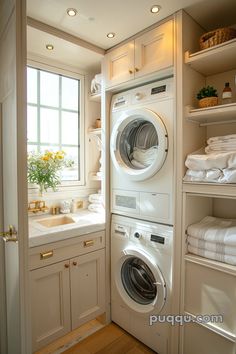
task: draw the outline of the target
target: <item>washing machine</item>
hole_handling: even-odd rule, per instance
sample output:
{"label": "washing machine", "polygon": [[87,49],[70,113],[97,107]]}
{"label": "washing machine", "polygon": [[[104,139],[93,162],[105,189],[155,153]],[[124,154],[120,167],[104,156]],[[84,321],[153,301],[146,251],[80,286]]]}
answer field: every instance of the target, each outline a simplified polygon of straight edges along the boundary
{"label": "washing machine", "polygon": [[111,169],[111,208],[113,213],[133,217],[139,217],[144,220],[153,221],[173,225],[173,138],[174,123],[173,100],[174,84],[173,86],[173,77],[159,81],[122,92],[113,96],[111,104],[111,135],[110,139]]}
{"label": "washing machine", "polygon": [[[169,354],[170,330],[170,325],[163,320],[164,316],[171,313],[171,307],[172,261],[172,250],[173,228],[172,226],[163,225],[117,215],[113,215],[111,227],[111,315],[112,321],[116,323],[135,337],[160,354]],[[150,319],[157,318],[157,316],[161,316],[155,323]]]}

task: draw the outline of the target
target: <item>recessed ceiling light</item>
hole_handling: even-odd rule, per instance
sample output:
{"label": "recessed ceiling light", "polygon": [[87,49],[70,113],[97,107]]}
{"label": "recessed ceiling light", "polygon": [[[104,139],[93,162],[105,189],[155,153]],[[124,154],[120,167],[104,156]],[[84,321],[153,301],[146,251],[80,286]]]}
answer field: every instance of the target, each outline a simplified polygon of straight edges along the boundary
{"label": "recessed ceiling light", "polygon": [[153,13],[158,13],[160,11],[161,7],[160,5],[153,5],[150,10],[152,14]]}
{"label": "recessed ceiling light", "polygon": [[46,44],[46,49],[49,50],[53,50],[54,48],[55,47],[51,44]]}
{"label": "recessed ceiling light", "polygon": [[68,15],[68,16],[72,17],[76,16],[77,12],[77,10],[73,8],[68,8],[66,11]]}
{"label": "recessed ceiling light", "polygon": [[111,32],[107,34],[107,37],[110,38],[114,38],[115,37],[115,33]]}

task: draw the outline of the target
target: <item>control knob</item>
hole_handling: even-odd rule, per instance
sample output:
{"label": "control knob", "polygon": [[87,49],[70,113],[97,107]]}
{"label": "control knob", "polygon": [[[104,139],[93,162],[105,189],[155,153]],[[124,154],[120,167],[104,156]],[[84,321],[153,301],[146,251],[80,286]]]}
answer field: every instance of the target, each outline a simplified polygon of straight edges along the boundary
{"label": "control knob", "polygon": [[138,92],[135,94],[135,98],[138,102],[142,97],[142,94]]}
{"label": "control knob", "polygon": [[142,235],[138,232],[135,232],[134,235],[135,238],[140,239],[141,239]]}

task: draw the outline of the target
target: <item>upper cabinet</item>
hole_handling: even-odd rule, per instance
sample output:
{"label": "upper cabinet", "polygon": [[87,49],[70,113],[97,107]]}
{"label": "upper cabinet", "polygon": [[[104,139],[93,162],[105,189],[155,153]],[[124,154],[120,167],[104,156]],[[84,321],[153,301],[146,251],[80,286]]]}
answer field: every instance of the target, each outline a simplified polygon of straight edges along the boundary
{"label": "upper cabinet", "polygon": [[136,79],[155,72],[173,66],[173,21],[169,20],[161,25],[147,32],[133,40],[107,53],[104,60],[104,70],[105,84],[107,88],[112,87],[131,80]]}

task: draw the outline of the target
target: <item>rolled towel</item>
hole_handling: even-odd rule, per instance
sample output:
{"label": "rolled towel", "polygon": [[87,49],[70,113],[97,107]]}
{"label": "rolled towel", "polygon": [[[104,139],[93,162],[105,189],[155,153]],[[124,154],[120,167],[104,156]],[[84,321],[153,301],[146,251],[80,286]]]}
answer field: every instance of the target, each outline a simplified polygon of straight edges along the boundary
{"label": "rolled towel", "polygon": [[223,172],[219,169],[202,170],[198,170],[198,171],[188,169],[183,179],[183,180],[189,182],[187,181],[206,182],[220,182],[220,179],[224,177],[224,176]]}
{"label": "rolled towel", "polygon": [[100,194],[91,194],[88,199],[90,203],[101,204],[103,203],[103,196]]}
{"label": "rolled towel", "polygon": [[102,205],[101,204],[93,203],[88,205],[88,210],[93,212],[97,212],[98,213],[104,211],[104,209]]}
{"label": "rolled towel", "polygon": [[228,246],[221,243],[208,242],[198,238],[192,237],[188,235],[187,238],[188,245],[192,246],[193,247],[201,249],[206,250],[217,253],[225,255],[231,255],[236,256],[236,246]]}
{"label": "rolled towel", "polygon": [[204,218],[199,222],[191,225],[187,227],[187,234],[193,237],[204,240],[208,242],[220,243],[225,245],[236,246],[236,219],[224,219],[208,216]]}
{"label": "rolled towel", "polygon": [[236,256],[230,255],[226,255],[201,249],[199,248],[193,247],[190,245],[188,245],[188,250],[189,252],[203,257],[221,262],[227,263],[232,265],[236,265]]}

